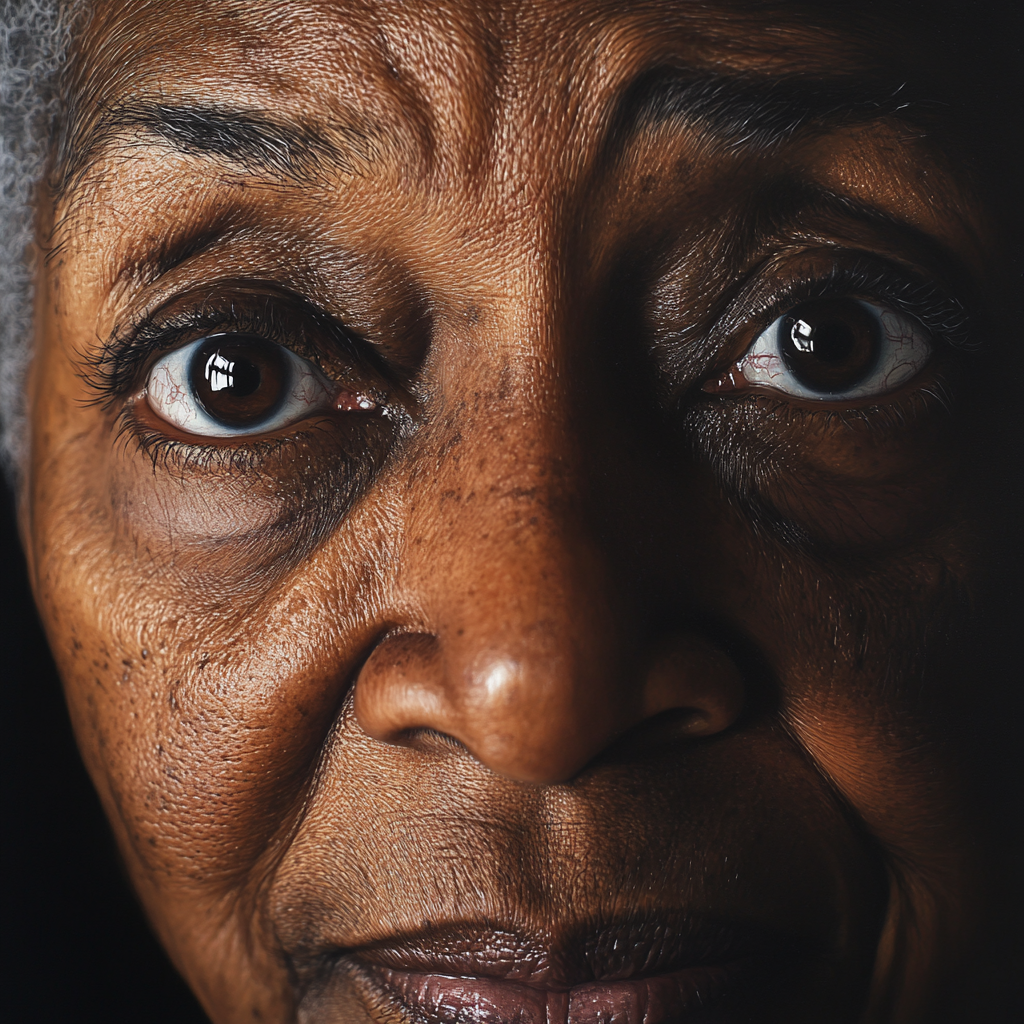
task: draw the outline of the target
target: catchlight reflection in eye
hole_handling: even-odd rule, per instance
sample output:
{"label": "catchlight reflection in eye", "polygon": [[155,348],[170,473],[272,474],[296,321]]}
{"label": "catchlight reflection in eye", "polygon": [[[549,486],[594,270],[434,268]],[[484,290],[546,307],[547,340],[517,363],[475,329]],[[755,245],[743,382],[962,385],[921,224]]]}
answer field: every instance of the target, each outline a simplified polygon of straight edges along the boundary
{"label": "catchlight reflection in eye", "polygon": [[209,437],[238,437],[270,432],[300,421],[312,413],[336,410],[373,409],[376,403],[364,396],[356,395],[326,380],[313,364],[284,347],[253,335],[223,334],[205,337],[166,354],[152,367],[147,383],[146,398],[153,411],[164,420],[189,433]]}
{"label": "catchlight reflection in eye", "polygon": [[[874,397],[891,392],[916,375],[929,360],[933,347],[929,333],[917,319],[888,307],[852,298],[809,301],[779,317],[757,337],[738,365],[744,384],[771,388],[797,398],[835,401]],[[706,387],[706,391],[732,390],[726,385]]]}

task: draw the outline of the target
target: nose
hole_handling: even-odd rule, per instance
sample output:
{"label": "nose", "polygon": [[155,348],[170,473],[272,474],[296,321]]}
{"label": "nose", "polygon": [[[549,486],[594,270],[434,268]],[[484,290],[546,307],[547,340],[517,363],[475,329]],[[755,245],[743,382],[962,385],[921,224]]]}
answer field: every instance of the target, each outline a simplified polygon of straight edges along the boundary
{"label": "nose", "polygon": [[743,688],[738,668],[725,653],[693,631],[674,632],[675,605],[690,604],[671,568],[661,565],[656,533],[667,529],[674,539],[685,526],[674,513],[677,483],[654,454],[662,426],[645,417],[646,369],[633,365],[620,343],[604,348],[604,326],[579,319],[554,266],[536,259],[533,242],[519,250],[514,218],[509,227],[510,255],[469,257],[471,274],[490,274],[483,310],[469,326],[448,318],[434,340],[421,430],[403,456],[409,469],[391,506],[404,516],[402,542],[379,616],[390,628],[369,655],[355,682],[354,713],[363,731],[385,743],[416,746],[430,734],[449,736],[494,773],[525,783],[552,784],[571,780],[622,734],[663,712],[676,711],[674,735],[707,736],[730,727],[742,710]]}
{"label": "nose", "polygon": [[670,710],[682,711],[675,733],[683,739],[710,735],[728,728],[743,710],[743,685],[732,659],[697,634],[680,634],[661,641],[659,653],[640,678],[620,677],[598,657],[533,657],[525,651],[503,652],[484,644],[474,658],[466,645],[452,653],[438,636],[420,632],[392,634],[377,647],[358,676],[354,711],[362,728],[378,740],[412,746],[424,732],[454,738],[488,769],[517,781],[550,785],[572,779],[618,736],[640,722]]}
{"label": "nose", "polygon": [[743,688],[738,668],[723,651],[693,631],[650,635],[628,594],[638,591],[609,552],[608,532],[592,529],[570,468],[515,458],[495,467],[508,449],[522,453],[526,445],[488,445],[486,457],[465,450],[459,464],[476,466],[479,473],[433,481],[434,495],[431,515],[409,523],[399,584],[398,606],[415,610],[374,648],[355,682],[354,711],[363,731],[386,743],[416,746],[426,734],[442,734],[455,740],[492,771],[520,782],[551,784],[572,779],[623,732],[670,709],[683,736],[705,736],[727,729],[742,711]]}

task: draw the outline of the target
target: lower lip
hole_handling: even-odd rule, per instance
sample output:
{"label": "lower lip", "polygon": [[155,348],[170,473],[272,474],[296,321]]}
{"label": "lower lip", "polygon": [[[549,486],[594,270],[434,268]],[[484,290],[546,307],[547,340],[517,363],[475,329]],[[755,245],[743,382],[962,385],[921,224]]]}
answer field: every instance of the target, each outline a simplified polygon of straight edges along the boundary
{"label": "lower lip", "polygon": [[635,1024],[684,1024],[692,1012],[705,1011],[724,994],[737,972],[738,964],[687,969],[646,979],[587,983],[560,991],[537,988],[521,982],[483,977],[455,977],[436,974],[406,972],[376,967],[367,970],[376,988],[405,1010],[412,1019],[439,1024]]}

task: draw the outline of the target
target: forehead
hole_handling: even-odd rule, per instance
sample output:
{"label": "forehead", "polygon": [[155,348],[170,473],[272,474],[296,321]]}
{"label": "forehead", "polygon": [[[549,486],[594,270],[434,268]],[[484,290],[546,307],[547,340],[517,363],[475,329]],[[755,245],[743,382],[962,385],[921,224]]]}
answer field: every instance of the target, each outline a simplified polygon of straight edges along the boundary
{"label": "forehead", "polygon": [[692,75],[869,79],[882,87],[898,84],[900,71],[867,32],[848,33],[787,4],[568,2],[545,0],[474,3],[357,3],[322,0],[283,3],[207,0],[189,5],[189,18],[181,18],[172,5],[100,2],[81,45],[81,128],[99,111],[141,98],[275,110],[292,119],[314,119],[375,139],[380,148],[400,150],[407,166],[471,168],[523,147],[524,138],[558,140],[543,157],[576,161],[580,150],[596,145],[596,128],[608,125],[617,99],[652,68],[669,67]]}
{"label": "forehead", "polygon": [[[364,286],[370,254],[387,280],[407,274],[452,288],[508,297],[512,281],[555,278],[575,267],[604,267],[634,237],[672,236],[682,246],[705,236],[720,250],[731,226],[773,227],[745,214],[753,207],[791,221],[807,202],[806,188],[822,190],[959,252],[971,265],[985,263],[979,207],[966,199],[962,172],[907,120],[900,86],[916,57],[897,32],[868,31],[866,14],[855,31],[808,13],[807,4],[563,2],[356,3],[321,0],[203,0],[182,19],[171,5],[100,1],[82,32],[70,82],[71,114],[58,180],[59,242],[78,237],[80,254],[104,252],[99,273],[113,302],[127,282],[144,284],[203,249],[212,261],[227,246],[241,259],[245,244],[260,250],[249,275],[289,262],[295,281],[329,306],[336,291],[324,282],[343,264]],[[582,260],[568,260],[566,246],[578,246]]]}

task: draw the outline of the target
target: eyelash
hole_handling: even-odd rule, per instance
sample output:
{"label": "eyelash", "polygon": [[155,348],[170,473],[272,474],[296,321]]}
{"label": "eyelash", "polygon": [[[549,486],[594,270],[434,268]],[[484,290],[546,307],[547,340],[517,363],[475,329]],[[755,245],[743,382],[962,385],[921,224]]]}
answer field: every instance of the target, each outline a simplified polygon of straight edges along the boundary
{"label": "eyelash", "polygon": [[135,412],[134,403],[125,401],[140,386],[145,370],[155,357],[216,330],[247,333],[284,346],[316,365],[329,378],[336,376],[325,364],[333,354],[354,367],[366,367],[386,379],[386,368],[378,366],[374,354],[361,351],[357,341],[330,316],[295,295],[273,299],[263,295],[259,306],[233,301],[229,309],[212,307],[208,301],[179,308],[170,317],[157,314],[142,317],[109,339],[98,354],[86,358],[83,379],[93,394],[93,402],[110,411],[123,401],[118,417],[116,440],[123,445],[134,445],[158,466],[183,472],[189,469],[221,469],[242,473],[259,469],[269,459],[316,431],[315,425],[285,437],[235,439],[231,444],[178,439],[145,424]]}
{"label": "eyelash", "polygon": [[133,445],[151,459],[155,467],[166,468],[172,467],[181,473],[191,469],[209,470],[214,469],[243,473],[258,469],[270,458],[299,442],[313,430],[308,430],[287,437],[242,439],[240,443],[229,445],[181,441],[141,424],[132,412],[129,406],[120,412],[117,439],[122,444]]}
{"label": "eyelash", "polygon": [[[849,263],[835,265],[827,275],[797,277],[790,280],[781,292],[776,291],[764,303],[744,312],[743,322],[757,324],[751,339],[794,306],[812,300],[849,295],[887,302],[899,310],[917,318],[936,339],[956,349],[964,351],[977,349],[970,318],[960,299],[946,293],[937,283],[914,278],[900,268],[859,254]],[[724,320],[731,320],[736,305],[750,303],[750,292],[731,302]]]}
{"label": "eyelash", "polygon": [[[138,387],[144,369],[154,356],[171,350],[188,341],[216,331],[251,334],[284,346],[311,362],[330,377],[332,372],[324,365],[324,349],[329,346],[347,362],[357,365],[369,362],[367,354],[358,350],[356,341],[329,316],[301,300],[291,299],[276,302],[268,298],[259,311],[247,305],[233,303],[231,309],[213,308],[207,303],[180,308],[169,317],[145,316],[112,337],[97,355],[85,359],[84,380],[94,395],[94,400],[108,410]],[[320,335],[327,344],[317,344],[308,337],[312,334]]]}

